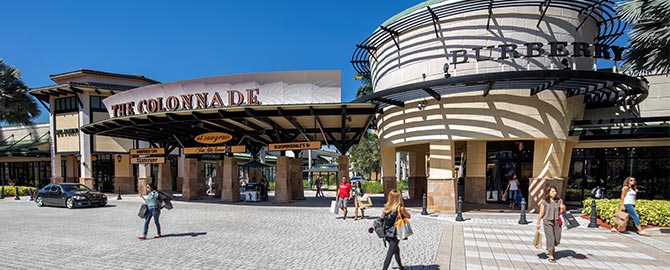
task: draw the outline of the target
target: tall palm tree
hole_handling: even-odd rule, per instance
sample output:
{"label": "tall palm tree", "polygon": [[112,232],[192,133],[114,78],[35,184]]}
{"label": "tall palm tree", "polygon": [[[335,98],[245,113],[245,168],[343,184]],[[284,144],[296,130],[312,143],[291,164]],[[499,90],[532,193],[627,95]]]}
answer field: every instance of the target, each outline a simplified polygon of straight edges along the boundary
{"label": "tall palm tree", "polygon": [[11,125],[21,124],[26,125],[32,124],[31,120],[40,115],[40,111],[36,102],[28,93],[28,88],[20,78],[20,71],[14,67],[9,65],[6,65],[2,59],[0,59],[0,123],[4,122]]}
{"label": "tall palm tree", "polygon": [[355,74],[354,79],[361,82],[361,86],[357,89],[356,98],[369,94],[373,93],[373,91],[370,73],[360,74],[360,73],[356,75]]}
{"label": "tall palm tree", "polygon": [[626,53],[624,59],[624,69],[637,74],[641,72],[651,72],[663,74],[670,74],[670,0],[628,0],[621,3],[619,7],[621,17],[632,26],[630,34],[630,48]]}

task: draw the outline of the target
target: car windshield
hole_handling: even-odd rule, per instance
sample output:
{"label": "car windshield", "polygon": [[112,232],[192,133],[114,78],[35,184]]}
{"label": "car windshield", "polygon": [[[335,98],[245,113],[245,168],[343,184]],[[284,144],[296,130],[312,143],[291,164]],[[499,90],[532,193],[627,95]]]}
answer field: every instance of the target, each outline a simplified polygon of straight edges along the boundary
{"label": "car windshield", "polygon": [[84,185],[63,185],[63,190],[67,192],[74,191],[91,191],[89,188]]}

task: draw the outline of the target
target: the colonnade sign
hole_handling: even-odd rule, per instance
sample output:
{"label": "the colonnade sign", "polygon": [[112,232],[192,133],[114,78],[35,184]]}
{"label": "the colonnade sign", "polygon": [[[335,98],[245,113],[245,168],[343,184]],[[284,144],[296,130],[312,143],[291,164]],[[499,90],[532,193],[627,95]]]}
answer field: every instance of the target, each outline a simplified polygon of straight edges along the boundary
{"label": "the colonnade sign", "polygon": [[[130,149],[131,160],[131,164],[161,164],[165,163],[165,148],[138,148],[136,149]],[[152,156],[154,155],[162,155],[160,156]]]}
{"label": "the colonnade sign", "polygon": [[321,142],[319,141],[315,141],[313,142],[299,142],[285,143],[281,143],[269,144],[268,146],[268,150],[271,151],[280,151],[297,150],[316,149],[320,149],[321,147]]}

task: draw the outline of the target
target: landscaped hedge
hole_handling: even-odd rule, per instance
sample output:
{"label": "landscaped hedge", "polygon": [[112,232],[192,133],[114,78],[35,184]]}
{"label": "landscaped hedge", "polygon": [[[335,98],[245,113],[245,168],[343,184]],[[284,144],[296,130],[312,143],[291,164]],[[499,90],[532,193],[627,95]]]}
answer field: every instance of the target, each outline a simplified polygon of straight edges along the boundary
{"label": "landscaped hedge", "polygon": [[[30,195],[29,190],[29,189],[33,192],[35,192],[35,188],[33,187],[19,186],[18,188],[19,192],[19,196],[26,196]],[[6,197],[10,197],[8,196],[14,197],[15,195],[15,186],[4,186],[4,196]],[[2,188],[0,185],[0,190],[1,192]]]}
{"label": "landscaped hedge", "polygon": [[[670,226],[670,201],[660,200],[637,200],[636,205],[636,211],[640,217],[641,225],[652,225],[665,227]],[[614,224],[614,213],[621,208],[621,199],[596,199],[596,216],[605,222],[610,224]],[[582,214],[587,215],[591,215],[591,198],[583,200],[583,205],[584,209]],[[630,218],[628,226],[633,226],[633,222]]]}

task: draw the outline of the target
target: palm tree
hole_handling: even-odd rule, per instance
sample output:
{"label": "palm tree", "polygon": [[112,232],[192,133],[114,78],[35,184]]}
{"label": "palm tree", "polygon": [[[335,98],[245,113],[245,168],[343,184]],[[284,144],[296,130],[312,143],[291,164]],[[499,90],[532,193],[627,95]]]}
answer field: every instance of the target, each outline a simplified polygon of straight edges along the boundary
{"label": "palm tree", "polygon": [[24,83],[20,78],[20,71],[14,67],[9,65],[6,65],[2,59],[0,59],[0,121],[12,125],[20,124],[27,125],[33,124],[31,120],[38,116],[41,112],[38,107],[36,101],[29,95],[27,86]]}
{"label": "palm tree", "polygon": [[371,81],[371,77],[370,73],[367,73],[361,74],[360,73],[354,76],[354,80],[360,81],[362,85],[357,89],[356,98],[369,94],[373,93],[373,90]]}
{"label": "palm tree", "polygon": [[624,69],[637,74],[641,72],[650,72],[662,74],[670,74],[670,0],[628,0],[619,5],[620,13],[622,19],[629,23],[632,27],[630,34],[630,48],[626,53],[624,57]]}

